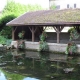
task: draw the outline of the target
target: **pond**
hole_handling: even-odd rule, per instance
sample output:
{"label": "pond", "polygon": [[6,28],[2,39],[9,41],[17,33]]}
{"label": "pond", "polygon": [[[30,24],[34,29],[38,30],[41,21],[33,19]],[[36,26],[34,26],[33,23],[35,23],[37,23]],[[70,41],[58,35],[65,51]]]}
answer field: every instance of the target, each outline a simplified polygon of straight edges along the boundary
{"label": "pond", "polygon": [[80,56],[70,56],[63,54],[54,53],[40,52],[42,53],[37,52],[27,51],[21,52],[14,50],[10,51],[8,51],[0,52],[0,80],[80,80]]}

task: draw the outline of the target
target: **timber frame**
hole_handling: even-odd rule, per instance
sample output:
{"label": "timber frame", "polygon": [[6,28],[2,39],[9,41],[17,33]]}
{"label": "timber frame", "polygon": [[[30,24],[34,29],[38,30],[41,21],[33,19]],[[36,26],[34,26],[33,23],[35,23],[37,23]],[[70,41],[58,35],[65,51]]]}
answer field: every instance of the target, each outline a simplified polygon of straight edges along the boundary
{"label": "timber frame", "polygon": [[[57,35],[57,37],[56,35],[57,41],[55,42],[59,43],[60,41],[60,34],[64,27],[65,26],[52,26],[54,29]],[[29,30],[30,29],[32,36],[32,42],[35,42],[35,32],[37,31],[38,27],[36,26],[28,26]],[[15,29],[13,26],[12,33],[12,39],[15,40],[14,36],[15,37],[15,35],[14,35],[16,30],[17,30],[17,26]],[[46,26],[44,30],[43,28],[43,32],[46,28]],[[43,27],[44,27],[44,26],[40,26]]]}
{"label": "timber frame", "polygon": [[[60,34],[63,29],[65,26],[74,27],[78,29],[79,29],[80,23],[80,9],[65,9],[63,10],[42,10],[30,12],[28,12],[19,17],[14,19],[6,24],[8,26],[13,26],[12,34],[12,38],[14,41],[14,37],[15,35],[14,34],[18,26],[23,26],[28,27],[32,35],[32,42],[36,41],[35,40],[35,34],[38,28],[38,27],[42,27],[46,26],[44,27],[48,26],[51,27],[49,26],[53,27],[56,32],[57,36],[56,35],[57,41],[55,42],[59,43],[60,41]],[[15,25],[16,28],[14,28]]]}
{"label": "timber frame", "polygon": [[29,28],[32,34],[32,42],[36,41],[35,40],[35,33],[37,29],[37,27],[36,26],[33,26],[29,27]]}

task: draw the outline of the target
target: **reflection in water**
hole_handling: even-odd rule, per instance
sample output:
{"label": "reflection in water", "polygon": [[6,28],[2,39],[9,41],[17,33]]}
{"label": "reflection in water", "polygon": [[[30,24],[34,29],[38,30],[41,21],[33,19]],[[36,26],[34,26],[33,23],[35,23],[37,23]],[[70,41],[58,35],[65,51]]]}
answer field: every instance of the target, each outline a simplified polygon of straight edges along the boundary
{"label": "reflection in water", "polygon": [[1,70],[0,73],[0,80],[7,80],[3,72]]}
{"label": "reflection in water", "polygon": [[[40,55],[40,65],[42,68],[44,68],[45,71],[46,67],[48,67],[47,64],[49,59],[49,53],[41,52],[39,54]],[[45,66],[45,67],[44,67]]]}
{"label": "reflection in water", "polygon": [[38,79],[27,77],[27,78],[22,79],[24,80],[40,80]]}
{"label": "reflection in water", "polygon": [[[3,56],[1,57],[0,58],[0,64],[1,64],[0,66],[3,71],[5,75],[4,77],[6,78],[1,80],[5,80],[11,78],[11,80],[53,80],[51,79],[58,80],[80,80],[80,75],[79,77],[80,71],[80,58],[79,56],[73,57],[75,56],[68,56],[64,54],[47,53],[41,52],[41,53],[29,51],[21,52],[15,51],[11,51],[13,52],[7,52],[3,54],[0,54],[0,56]],[[6,63],[5,65],[1,65],[4,63]]]}

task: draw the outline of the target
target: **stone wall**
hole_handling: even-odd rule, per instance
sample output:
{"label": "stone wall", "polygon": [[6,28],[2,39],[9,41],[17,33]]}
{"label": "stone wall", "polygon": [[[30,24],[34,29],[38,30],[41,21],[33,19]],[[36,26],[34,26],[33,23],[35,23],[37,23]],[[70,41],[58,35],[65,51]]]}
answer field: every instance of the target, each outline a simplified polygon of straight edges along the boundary
{"label": "stone wall", "polygon": [[[48,43],[49,49],[49,50],[53,52],[53,51],[60,52],[65,52],[66,50],[66,48],[67,44],[62,44],[52,43]],[[38,52],[39,48],[39,42],[30,42],[26,41],[25,43],[26,47],[26,49],[37,50]],[[76,45],[78,46],[78,52],[80,52],[80,45]]]}

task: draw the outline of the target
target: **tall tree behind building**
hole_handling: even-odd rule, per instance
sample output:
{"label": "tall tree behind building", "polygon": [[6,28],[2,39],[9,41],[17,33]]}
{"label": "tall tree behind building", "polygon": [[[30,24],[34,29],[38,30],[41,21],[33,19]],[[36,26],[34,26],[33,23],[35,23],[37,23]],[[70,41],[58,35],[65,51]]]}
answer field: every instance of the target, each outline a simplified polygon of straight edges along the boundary
{"label": "tall tree behind building", "polygon": [[19,3],[16,3],[12,0],[8,0],[7,4],[4,9],[0,17],[0,35],[3,36],[8,37],[6,38],[11,38],[12,36],[11,35],[12,31],[12,27],[8,26],[10,27],[6,26],[6,23],[19,16],[25,13],[26,12],[38,10],[41,10],[43,8],[41,6],[37,5],[29,5],[31,4],[27,5],[23,5]]}

